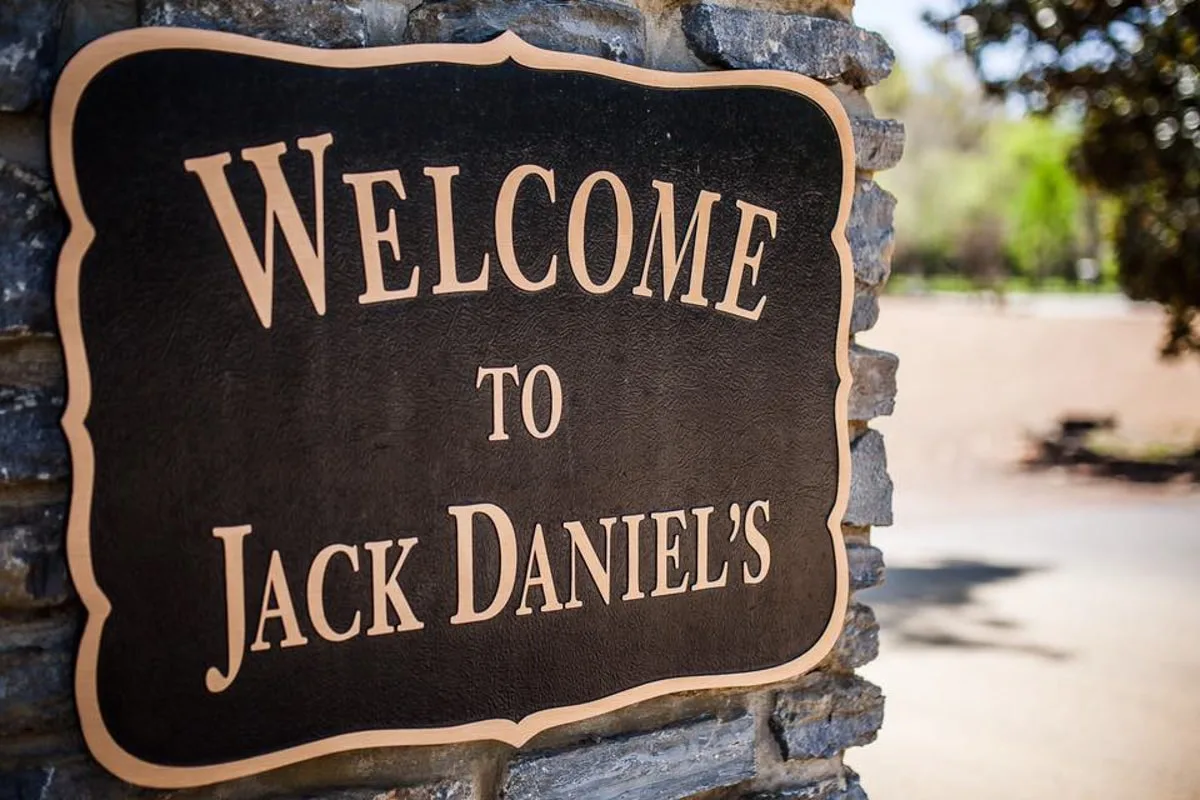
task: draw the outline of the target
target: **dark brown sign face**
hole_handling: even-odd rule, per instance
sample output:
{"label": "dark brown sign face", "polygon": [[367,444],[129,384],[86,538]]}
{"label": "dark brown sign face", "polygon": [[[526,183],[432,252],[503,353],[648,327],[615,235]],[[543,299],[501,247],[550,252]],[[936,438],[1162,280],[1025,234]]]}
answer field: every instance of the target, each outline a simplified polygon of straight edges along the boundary
{"label": "dark brown sign face", "polygon": [[844,233],[853,169],[846,116],[829,91],[799,76],[761,72],[668,74],[535,49],[510,35],[485,45],[440,45],[329,53],[198,31],[142,30],[100,40],[71,62],[54,100],[53,165],[72,231],[62,257],[57,299],[71,390],[64,420],[75,467],[69,538],[71,570],[89,612],[76,681],[83,729],[97,759],[126,780],[157,786],[199,785],[347,748],[497,739],[519,745],[541,730],[673,691],[762,684],[809,670],[835,642],[848,588],[839,524],[848,482],[846,346],[852,281]]}

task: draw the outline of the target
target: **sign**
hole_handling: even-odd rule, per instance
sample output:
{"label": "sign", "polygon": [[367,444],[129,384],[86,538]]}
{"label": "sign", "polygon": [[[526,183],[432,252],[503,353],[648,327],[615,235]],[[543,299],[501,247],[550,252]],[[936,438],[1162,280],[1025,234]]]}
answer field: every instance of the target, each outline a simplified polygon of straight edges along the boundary
{"label": "sign", "polygon": [[846,116],[831,92],[800,76],[761,71],[672,74],[535,49],[509,34],[489,43],[323,52],[207,32],[147,28],[99,40],[69,64],[52,110],[52,166],[72,229],[61,258],[57,303],[70,383],[64,426],[75,466],[69,525],[70,569],[89,615],[78,658],[77,696],[84,734],[97,760],[125,780],[160,787],[206,784],[344,749],[496,739],[518,746],[540,731],[674,691],[764,684],[814,667],[837,639],[849,592],[839,522],[848,487],[848,322],[853,284],[845,232],[854,173]]}

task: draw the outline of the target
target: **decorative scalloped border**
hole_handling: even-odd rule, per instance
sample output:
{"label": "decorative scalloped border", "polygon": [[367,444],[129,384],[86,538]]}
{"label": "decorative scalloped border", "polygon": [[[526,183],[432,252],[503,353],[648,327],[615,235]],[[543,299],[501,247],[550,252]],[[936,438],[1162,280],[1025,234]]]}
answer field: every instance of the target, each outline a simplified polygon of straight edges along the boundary
{"label": "decorative scalloped border", "polygon": [[[849,333],[854,287],[852,259],[846,233],[854,185],[854,152],[849,119],[831,90],[808,77],[779,71],[747,70],[674,73],[621,64],[595,57],[549,51],[530,45],[511,32],[483,44],[418,44],[366,49],[318,50],[217,32],[170,28],[144,28],[115,33],[90,43],[69,62],[57,86],[51,111],[51,157],[57,189],[72,227],[59,259],[56,302],[69,388],[62,424],[70,447],[73,469],[67,547],[71,577],[89,614],[77,658],[75,689],[82,730],[92,754],[103,766],[127,782],[157,788],[183,788],[233,779],[332,753],[363,748],[446,744],[477,740],[498,740],[519,747],[545,729],[572,723],[674,692],[762,685],[792,678],[815,667],[832,649],[843,627],[849,592],[846,553],[840,525],[849,498],[850,452],[847,413],[851,377],[848,357]],[[828,626],[816,644],[805,654],[780,666],[751,672],[658,680],[583,704],[539,711],[518,721],[497,719],[444,728],[375,730],[344,734],[250,758],[206,766],[176,767],[145,762],[122,748],[109,733],[100,712],[97,687],[97,664],[101,633],[112,606],[97,583],[92,564],[89,524],[94,474],[94,452],[85,423],[92,390],[79,312],[79,279],[82,260],[95,234],[84,209],[76,180],[72,131],[78,104],[90,81],[116,60],[135,53],[174,49],[194,49],[251,55],[311,66],[351,69],[428,62],[486,66],[510,60],[534,69],[584,72],[655,88],[768,87],[793,91],[820,105],[836,128],[842,149],[843,182],[838,215],[831,237],[839,257],[842,285],[836,359],[840,381],[835,408],[839,457],[838,490],[827,524],[834,546],[837,575],[836,597]]]}

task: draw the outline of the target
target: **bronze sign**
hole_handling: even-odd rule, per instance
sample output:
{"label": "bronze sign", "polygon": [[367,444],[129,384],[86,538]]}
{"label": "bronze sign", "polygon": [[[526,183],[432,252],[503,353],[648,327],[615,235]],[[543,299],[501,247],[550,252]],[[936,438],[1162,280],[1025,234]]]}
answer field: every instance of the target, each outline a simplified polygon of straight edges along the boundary
{"label": "bronze sign", "polygon": [[854,172],[847,117],[830,91],[799,75],[754,71],[671,74],[538,49],[509,34],[489,43],[325,52],[208,32],[147,28],[106,37],[81,51],[63,75],[52,111],[52,163],[72,231],[61,258],[56,297],[70,385],[64,424],[75,465],[68,537],[71,572],[89,613],[75,681],[83,731],[96,758],[124,780],[168,788],[214,782],[349,748],[497,739],[518,746],[540,731],[673,691],[765,684],[814,667],[838,636],[849,592],[839,523],[848,487],[848,325],[853,282],[845,233]]}

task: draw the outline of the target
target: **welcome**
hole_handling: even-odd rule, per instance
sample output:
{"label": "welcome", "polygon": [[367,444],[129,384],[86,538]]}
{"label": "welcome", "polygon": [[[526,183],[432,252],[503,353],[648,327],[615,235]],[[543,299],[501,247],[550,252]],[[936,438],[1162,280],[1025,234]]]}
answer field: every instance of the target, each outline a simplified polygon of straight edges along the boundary
{"label": "welcome", "polygon": [[[230,151],[183,161],[183,168],[198,177],[262,327],[271,327],[276,228],[281,231],[316,312],[325,315],[325,152],[335,141],[331,132],[297,139],[296,147],[310,155],[316,218],[310,235],[282,171],[280,158],[288,151],[284,141],[241,149],[240,157],[254,166],[265,193],[263,256],[257,252],[224,170],[234,161]],[[542,191],[549,206],[559,202],[554,170],[535,164],[521,164],[510,170],[498,188],[494,205],[495,256],[505,280],[518,290],[535,294],[557,285],[562,271],[584,292],[601,296],[616,291],[628,274],[633,253],[634,225],[630,190],[616,173],[601,170],[592,172],[576,187],[568,209],[566,248],[569,270],[560,270],[557,252],[544,266],[521,264],[514,245],[515,205],[519,193]],[[677,298],[680,303],[707,308],[711,300],[703,294],[712,211],[721,194],[701,189],[680,244],[673,182],[652,180],[657,205],[639,281],[632,288],[632,295],[652,299],[651,270],[657,252],[661,269],[661,301],[671,303],[689,246],[692,253],[687,290]],[[411,266],[406,286],[388,289],[384,277],[383,247],[389,248],[393,263],[400,260],[400,243],[394,208],[387,208],[387,225],[378,228],[377,186],[389,186],[399,202],[408,198],[405,182],[398,168],[371,172],[345,173],[340,178],[354,193],[361,246],[364,290],[357,300],[363,305],[410,300],[420,294],[420,266]],[[758,282],[764,246],[757,222],[765,222],[767,236],[774,240],[779,218],[775,211],[738,199],[739,224],[722,296],[712,307],[718,313],[758,321],[767,302],[765,293],[749,296]],[[433,184],[439,274],[430,292],[435,295],[487,292],[492,285],[492,253],[485,253],[477,274],[464,279],[456,261],[452,181],[460,172],[459,166],[425,166],[421,174]],[[601,202],[595,190],[604,183],[615,210],[615,246],[611,264],[588,265],[588,213]]]}

